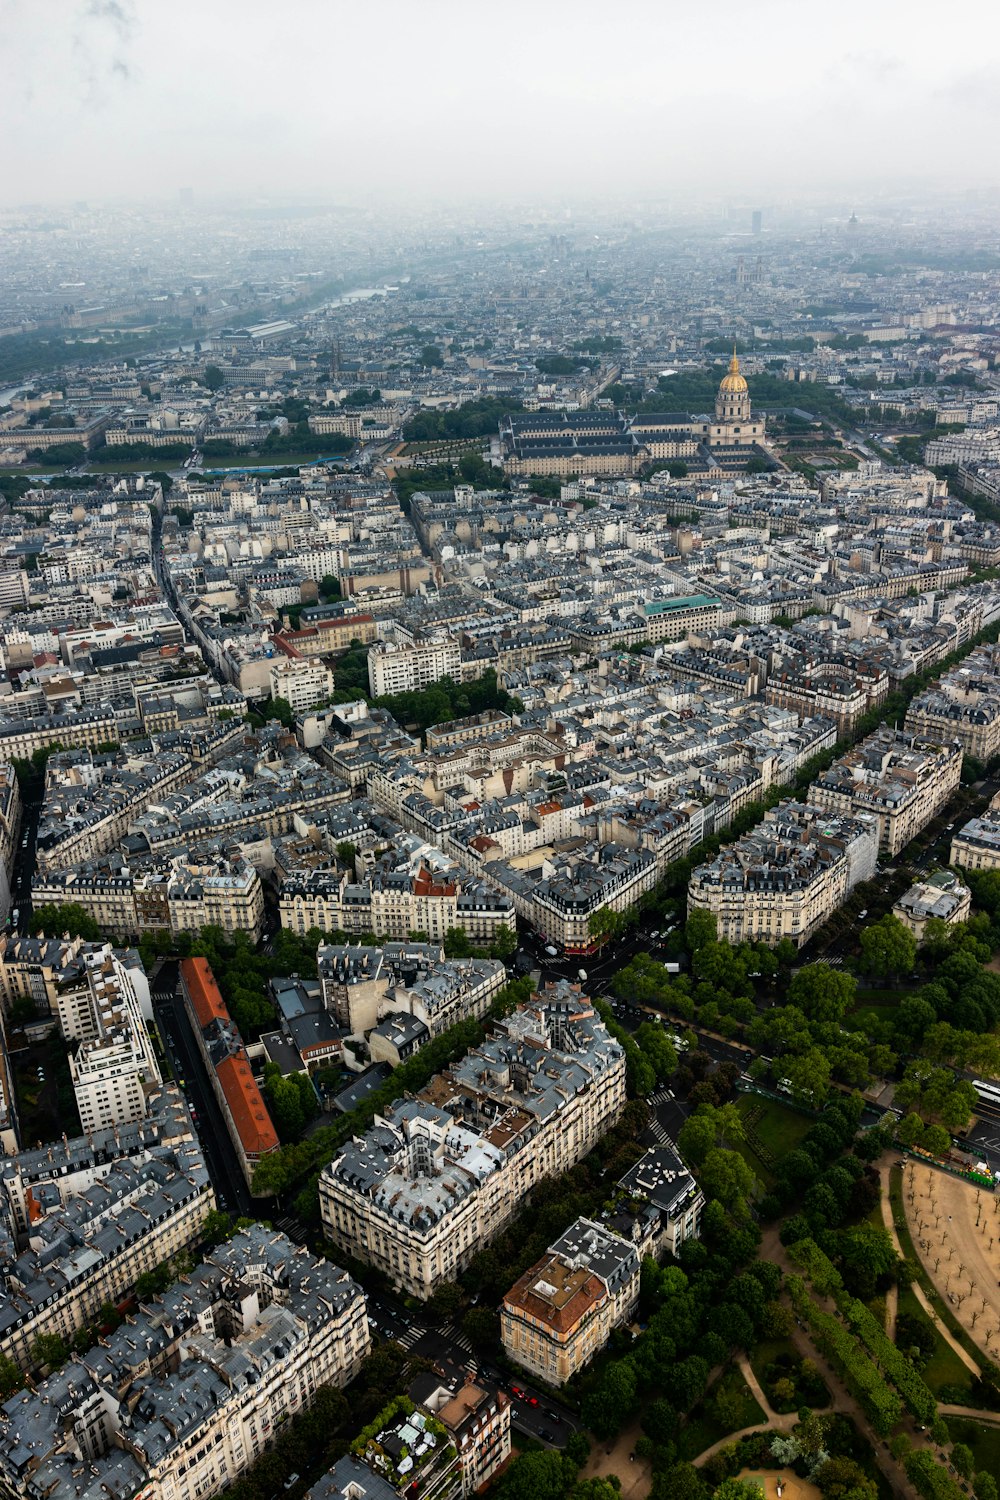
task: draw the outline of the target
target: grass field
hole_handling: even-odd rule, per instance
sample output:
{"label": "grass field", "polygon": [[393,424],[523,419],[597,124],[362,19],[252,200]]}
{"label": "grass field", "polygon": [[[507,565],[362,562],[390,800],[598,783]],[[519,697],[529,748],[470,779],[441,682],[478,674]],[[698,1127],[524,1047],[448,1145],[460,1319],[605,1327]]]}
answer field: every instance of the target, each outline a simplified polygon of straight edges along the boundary
{"label": "grass field", "polygon": [[930,1320],[911,1289],[907,1287],[899,1291],[898,1314],[920,1318],[931,1330],[935,1345],[934,1351],[927,1363],[920,1371],[921,1377],[936,1397],[943,1387],[960,1388],[967,1392],[971,1387],[971,1373]]}
{"label": "grass field", "polygon": [[678,1459],[689,1461],[729,1434],[757,1424],[765,1425],[765,1416],[738,1369],[730,1365],[696,1408],[678,1435]]}
{"label": "grass field", "polygon": [[1000,1475],[1000,1427],[986,1425],[970,1419],[951,1417],[947,1419],[952,1441],[965,1443],[973,1450],[977,1472],[985,1471],[994,1476]]}
{"label": "grass field", "polygon": [[755,1142],[776,1162],[797,1147],[814,1122],[810,1117],[776,1101],[752,1094],[742,1096],[739,1103],[740,1114],[753,1116],[753,1140],[733,1144],[756,1175],[769,1189],[774,1183],[772,1164],[758,1153]]}

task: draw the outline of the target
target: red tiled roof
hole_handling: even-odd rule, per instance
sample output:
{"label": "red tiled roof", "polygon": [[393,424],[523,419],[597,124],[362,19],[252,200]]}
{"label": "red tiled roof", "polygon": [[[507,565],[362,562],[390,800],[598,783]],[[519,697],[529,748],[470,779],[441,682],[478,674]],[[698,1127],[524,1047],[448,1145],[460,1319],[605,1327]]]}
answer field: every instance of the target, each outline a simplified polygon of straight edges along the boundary
{"label": "red tiled roof", "polygon": [[217,1074],[247,1157],[258,1157],[278,1149],[279,1141],[243,1048],[239,1052],[223,1059],[217,1066]]}
{"label": "red tiled roof", "polygon": [[202,957],[183,959],[180,966],[181,974],[198,1021],[204,1030],[215,1018],[228,1022],[230,1018],[228,1011],[208,961]]}

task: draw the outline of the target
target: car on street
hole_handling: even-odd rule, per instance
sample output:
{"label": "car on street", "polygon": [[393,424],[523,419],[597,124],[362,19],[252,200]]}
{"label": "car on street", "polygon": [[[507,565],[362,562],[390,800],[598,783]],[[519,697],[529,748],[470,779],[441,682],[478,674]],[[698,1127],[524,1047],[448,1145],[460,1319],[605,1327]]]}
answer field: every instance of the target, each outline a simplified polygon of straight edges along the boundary
{"label": "car on street", "polygon": [[547,1429],[541,1428],[538,1435],[543,1441],[550,1442],[554,1441],[553,1433]]}

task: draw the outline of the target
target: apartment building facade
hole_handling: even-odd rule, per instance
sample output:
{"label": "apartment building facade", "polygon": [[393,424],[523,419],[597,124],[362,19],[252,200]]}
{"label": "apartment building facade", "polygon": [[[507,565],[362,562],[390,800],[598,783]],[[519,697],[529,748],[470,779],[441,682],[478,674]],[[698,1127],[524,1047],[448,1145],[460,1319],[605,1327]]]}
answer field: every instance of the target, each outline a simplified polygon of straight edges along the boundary
{"label": "apartment building facade", "polygon": [[321,1213],[328,1238],[387,1274],[396,1286],[425,1300],[441,1282],[454,1279],[476,1252],[502,1229],[538,1180],[563,1171],[586,1154],[617,1118],[624,1103],[624,1055],[576,986],[554,985],[498,1025],[493,1036],[435,1079],[415,1099],[399,1101],[377,1119],[371,1130],[342,1149],[320,1176]]}
{"label": "apartment building facade", "polygon": [[[197,1138],[187,1137],[142,1149],[135,1156],[105,1159],[99,1178],[81,1185],[61,1175],[67,1168],[53,1161],[47,1175],[23,1176],[18,1156],[3,1162],[4,1205],[12,1239],[0,1276],[0,1352],[28,1371],[35,1367],[34,1344],[39,1335],[57,1334],[68,1344],[79,1330],[93,1321],[105,1303],[117,1304],[143,1274],[152,1271],[199,1244],[207,1215],[217,1206],[214,1191]],[[20,1226],[16,1209],[22,1207]]]}
{"label": "apartment building facade", "polygon": [[35,1500],[42,1489],[48,1500],[104,1500],[142,1495],[143,1500],[200,1500],[225,1490],[267,1450],[285,1421],[312,1404],[321,1385],[348,1385],[372,1347],[364,1292],[342,1269],[314,1257],[275,1232],[256,1224],[214,1251],[206,1261],[79,1360],[74,1360],[34,1388],[20,1392],[0,1407],[0,1486],[15,1500]]}
{"label": "apartment building facade", "polygon": [[959,787],[963,752],[961,743],[955,737],[944,743],[884,726],[838,759],[812,783],[808,793],[812,805],[846,815],[869,814],[878,820],[880,852],[893,859],[938,813]]}
{"label": "apartment building facade", "polygon": [[410,643],[377,642],[369,648],[367,660],[370,690],[374,697],[419,690],[448,675],[458,681],[461,676],[461,649],[458,639],[439,633]]}
{"label": "apartment building facade", "polygon": [[825,811],[822,807],[789,801],[776,805],[756,828],[720,851],[714,860],[693,869],[688,888],[688,911],[706,910],[716,918],[718,937],[731,943],[760,942],[772,947],[786,938],[801,948],[859,881],[874,878],[879,844],[879,824],[873,813],[850,816]]}
{"label": "apartment building facade", "polygon": [[550,1385],[563,1385],[605,1347],[613,1330],[630,1320],[638,1307],[640,1258],[633,1242],[589,1219],[578,1219],[506,1293],[501,1306],[501,1338],[506,1354],[534,1376]]}

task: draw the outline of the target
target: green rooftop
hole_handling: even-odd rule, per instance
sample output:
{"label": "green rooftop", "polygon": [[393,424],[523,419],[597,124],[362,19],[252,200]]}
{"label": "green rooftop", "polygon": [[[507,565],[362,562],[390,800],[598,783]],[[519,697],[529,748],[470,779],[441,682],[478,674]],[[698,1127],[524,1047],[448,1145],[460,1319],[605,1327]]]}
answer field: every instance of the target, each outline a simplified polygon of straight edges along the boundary
{"label": "green rooftop", "polygon": [[700,594],[692,596],[685,596],[649,602],[643,606],[644,613],[648,616],[681,609],[709,606],[721,606],[721,600],[717,597]]}

